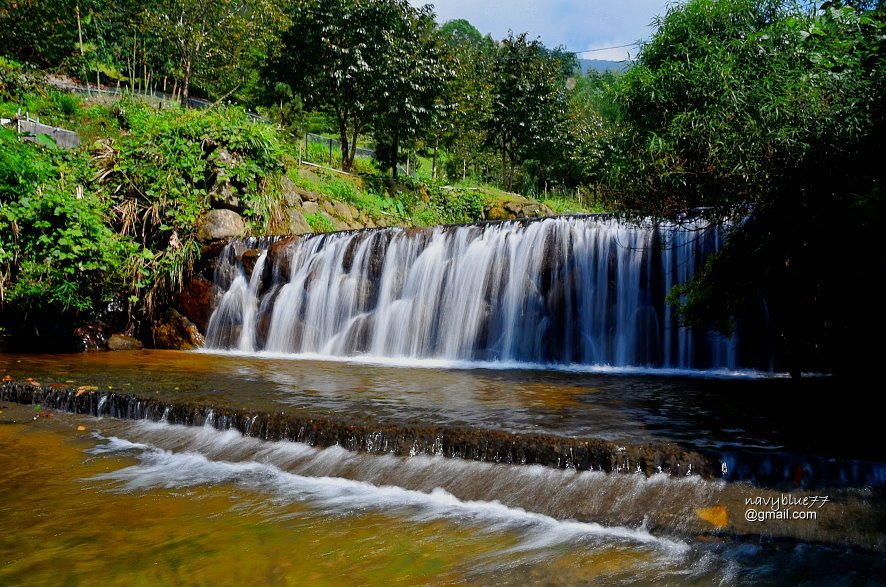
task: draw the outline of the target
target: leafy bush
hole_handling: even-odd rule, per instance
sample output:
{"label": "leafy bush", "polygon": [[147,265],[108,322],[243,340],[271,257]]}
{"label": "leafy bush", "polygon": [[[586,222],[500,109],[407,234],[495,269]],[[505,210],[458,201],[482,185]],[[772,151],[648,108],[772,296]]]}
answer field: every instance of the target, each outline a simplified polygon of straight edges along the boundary
{"label": "leafy bush", "polygon": [[465,190],[453,189],[449,190],[437,189],[432,192],[431,204],[439,211],[439,215],[443,223],[454,223],[477,222],[483,220],[483,215],[485,204],[485,196],[478,190]]}
{"label": "leafy bush", "polygon": [[196,232],[200,217],[211,208],[215,185],[228,185],[245,209],[245,214],[259,224],[268,219],[275,205],[274,182],[268,179],[279,176],[285,152],[273,127],[251,123],[242,109],[228,108],[206,111],[171,109],[156,111],[138,102],[121,102],[117,116],[128,133],[115,143],[104,143],[97,147],[94,157],[103,184],[117,199],[116,224],[120,232],[130,236],[151,254],[137,258],[137,289],[145,292],[138,295],[149,315],[177,289],[199,252]]}
{"label": "leafy bush", "polygon": [[18,62],[0,56],[0,100],[9,101],[14,101],[19,99],[24,95],[34,90],[36,86],[36,77],[32,70]]}
{"label": "leafy bush", "polygon": [[87,188],[91,174],[87,157],[18,141],[13,133],[0,129],[0,265],[0,303],[14,305],[22,310],[38,310],[50,314],[69,312],[97,312],[125,288],[128,260],[137,248],[130,240],[117,234],[106,222],[109,214],[109,200]]}

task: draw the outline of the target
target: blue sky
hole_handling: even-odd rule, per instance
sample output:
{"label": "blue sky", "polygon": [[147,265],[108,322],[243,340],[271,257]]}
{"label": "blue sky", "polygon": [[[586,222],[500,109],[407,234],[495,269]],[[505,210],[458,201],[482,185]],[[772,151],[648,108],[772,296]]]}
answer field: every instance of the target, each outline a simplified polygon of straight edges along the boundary
{"label": "blue sky", "polygon": [[[538,37],[548,48],[563,45],[569,50],[578,51],[630,44],[649,37],[652,31],[651,23],[655,15],[663,15],[669,2],[664,0],[627,0],[615,1],[593,0],[409,0],[414,5],[433,4],[439,23],[461,18],[468,19],[483,35],[490,33],[494,39],[501,39],[512,29],[515,33],[528,32],[531,39]],[[625,47],[610,50],[581,53],[580,57],[590,59],[622,60],[636,55],[637,47]]]}

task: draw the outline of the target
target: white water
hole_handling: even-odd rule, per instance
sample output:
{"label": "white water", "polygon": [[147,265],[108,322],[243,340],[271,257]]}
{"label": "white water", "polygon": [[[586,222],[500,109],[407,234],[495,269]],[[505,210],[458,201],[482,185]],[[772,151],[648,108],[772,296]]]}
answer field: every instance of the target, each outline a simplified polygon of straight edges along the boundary
{"label": "white water", "polygon": [[[467,499],[457,497],[443,486],[464,487],[486,478],[486,484],[498,485],[502,495],[512,494],[510,484],[529,484],[539,487],[539,495],[552,494],[555,488],[570,497],[583,490],[604,499],[617,492],[619,502],[649,502],[649,495],[659,493],[661,483],[670,484],[699,498],[710,493],[710,484],[697,479],[682,481],[623,475],[619,480],[601,473],[550,470],[543,467],[515,467],[461,461],[436,457],[400,457],[356,455],[338,447],[318,449],[299,443],[265,442],[244,437],[235,431],[220,432],[208,427],[200,429],[139,421],[128,430],[136,440],[96,435],[101,443],[87,452],[96,455],[124,454],[136,458],[137,464],[92,477],[91,480],[116,482],[116,491],[135,492],[160,488],[173,489],[227,483],[268,494],[278,503],[303,502],[322,512],[340,516],[378,510],[412,521],[448,520],[486,532],[515,532],[522,537],[515,550],[600,541],[645,545],[669,560],[684,555],[690,547],[679,540],[651,535],[644,527],[607,526],[596,523],[561,519],[491,499]],[[396,484],[384,481],[396,478]]]}
{"label": "white water", "polygon": [[265,252],[249,278],[241,267],[212,317],[207,336],[208,349],[406,361],[421,360],[485,364],[556,365],[579,369],[592,366],[608,370],[645,368],[678,371],[710,369],[726,373],[753,368],[739,363],[738,342],[706,332],[695,332],[679,326],[665,296],[675,284],[686,282],[706,255],[718,248],[718,232],[700,227],[628,227],[610,219],[572,217],[476,226],[442,227],[427,231],[388,229],[301,237],[272,261]]}

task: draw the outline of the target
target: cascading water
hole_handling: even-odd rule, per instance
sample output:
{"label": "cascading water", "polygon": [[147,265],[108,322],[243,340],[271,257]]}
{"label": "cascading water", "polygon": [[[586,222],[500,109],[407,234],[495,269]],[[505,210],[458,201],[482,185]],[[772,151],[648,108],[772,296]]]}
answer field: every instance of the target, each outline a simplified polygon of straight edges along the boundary
{"label": "cascading water", "polygon": [[686,282],[707,256],[719,247],[720,232],[702,225],[628,226],[608,217],[563,217],[532,221],[520,221],[419,230],[385,229],[303,236],[275,242],[238,243],[239,249],[263,249],[251,269],[233,251],[224,256],[234,264],[221,270],[220,284],[226,291],[208,326],[206,348],[347,356],[365,355],[393,358],[650,367],[681,369],[730,369],[759,366],[741,364],[737,340],[681,327],[665,297],[674,285]]}

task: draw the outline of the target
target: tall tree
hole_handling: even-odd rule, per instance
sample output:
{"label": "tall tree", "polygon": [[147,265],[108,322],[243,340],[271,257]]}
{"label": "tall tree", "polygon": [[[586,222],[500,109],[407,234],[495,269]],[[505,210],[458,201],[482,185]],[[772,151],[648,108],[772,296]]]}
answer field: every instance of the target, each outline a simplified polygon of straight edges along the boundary
{"label": "tall tree", "polygon": [[457,176],[466,175],[469,167],[476,174],[480,163],[488,158],[484,156],[485,129],[491,113],[492,83],[491,70],[497,49],[495,41],[489,36],[484,36],[466,20],[460,19],[446,22],[439,28],[439,34],[444,50],[444,60],[454,73],[444,85],[442,103],[447,106],[439,111],[435,124],[435,146],[438,136],[441,143],[452,152],[454,165],[451,170]]}
{"label": "tall tree", "polygon": [[[617,177],[625,195],[621,202],[628,209],[658,216],[675,216],[691,208],[715,222],[730,219],[731,233],[726,245],[681,293],[685,319],[697,323],[714,323],[728,332],[735,318],[763,297],[789,368],[845,368],[870,355],[864,332],[886,328],[886,316],[878,295],[865,285],[868,275],[882,273],[886,267],[878,235],[884,219],[884,180],[882,164],[886,78],[884,9],[862,10],[831,1],[818,10],[799,10],[794,3],[771,0],[692,0],[670,8],[650,42],[642,48],[638,65],[625,74],[619,92],[626,139]],[[851,248],[841,248],[840,240],[851,234]]]}
{"label": "tall tree", "polygon": [[75,55],[78,50],[77,10],[80,3],[75,0],[19,0],[0,2],[0,52],[8,56],[46,66],[55,66]]}
{"label": "tall tree", "polygon": [[515,37],[512,33],[500,43],[492,69],[492,111],[487,123],[487,142],[500,152],[502,160],[502,182],[506,189],[512,189],[516,167],[525,159],[546,160],[566,115],[566,82],[567,72],[570,68],[564,65],[563,54],[549,51],[537,40],[528,41],[526,32]]}
{"label": "tall tree", "polygon": [[[346,170],[353,167],[357,139],[380,114],[399,107],[398,115],[413,116],[419,108],[407,109],[402,92],[407,84],[417,84],[421,94],[425,83],[430,81],[428,72],[433,70],[431,58],[424,54],[410,54],[410,50],[420,50],[420,45],[414,44],[420,36],[413,28],[427,20],[427,11],[414,8],[405,0],[308,0],[294,4],[292,11],[292,25],[282,37],[282,51],[269,65],[267,75],[272,81],[286,83],[302,96],[308,108],[330,110],[336,118],[341,145],[342,165]],[[411,68],[418,68],[416,75],[410,73]]]}
{"label": "tall tree", "polygon": [[382,161],[397,177],[397,164],[402,146],[413,147],[418,139],[433,132],[432,128],[450,106],[444,96],[448,81],[455,75],[446,59],[445,46],[438,35],[431,6],[426,6],[416,11],[407,11],[402,19],[392,20],[388,32],[391,39],[389,48],[385,87],[380,92],[378,108],[371,121],[374,138],[382,147],[380,151],[388,154],[387,161]]}
{"label": "tall tree", "polygon": [[182,104],[187,104],[194,78],[201,74],[203,79],[221,82],[215,93],[220,95],[235,90],[258,64],[258,60],[264,53],[263,49],[274,36],[274,27],[280,20],[280,13],[272,0],[160,0],[150,7],[145,22],[150,32],[171,46],[176,64],[174,73],[179,82]]}

